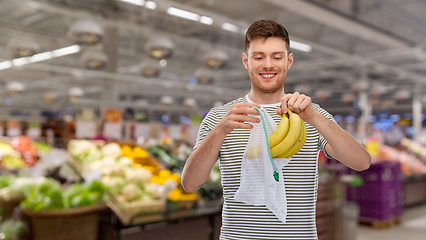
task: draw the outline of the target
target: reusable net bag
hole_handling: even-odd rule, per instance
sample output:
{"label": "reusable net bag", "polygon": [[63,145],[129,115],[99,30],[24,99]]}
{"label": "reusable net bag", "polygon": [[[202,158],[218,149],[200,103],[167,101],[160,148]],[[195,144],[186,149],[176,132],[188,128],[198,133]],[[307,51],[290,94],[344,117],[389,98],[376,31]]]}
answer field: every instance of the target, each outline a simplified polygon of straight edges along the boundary
{"label": "reusable net bag", "polygon": [[[276,123],[264,109],[254,108],[259,111],[260,115],[255,117],[261,118],[260,123],[254,123],[253,127],[250,131],[250,137],[242,159],[240,186],[234,196],[234,200],[257,206],[265,206],[271,211],[284,223],[286,222],[287,209],[287,205],[284,180],[282,172],[282,169],[290,162],[291,158],[272,158],[269,149],[269,136],[277,127]],[[253,148],[257,148],[259,154],[254,158],[248,152],[249,150],[253,151]]]}

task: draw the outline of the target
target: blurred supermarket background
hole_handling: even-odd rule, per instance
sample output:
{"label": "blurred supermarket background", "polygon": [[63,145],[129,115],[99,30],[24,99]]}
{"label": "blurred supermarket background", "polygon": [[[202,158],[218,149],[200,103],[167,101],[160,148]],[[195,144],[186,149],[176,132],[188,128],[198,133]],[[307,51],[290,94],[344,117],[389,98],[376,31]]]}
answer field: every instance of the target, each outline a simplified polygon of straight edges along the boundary
{"label": "blurred supermarket background", "polygon": [[218,239],[221,222],[222,193],[220,172],[217,165],[213,168],[209,181],[195,193],[186,193],[180,184],[180,174],[187,158],[192,150],[201,120],[211,108],[245,95],[250,87],[249,77],[241,62],[245,31],[252,22],[261,19],[272,19],[284,25],[289,30],[295,61],[285,82],[285,92],[302,92],[333,114],[336,121],[366,147],[372,156],[373,163],[370,170],[355,172],[320,153],[318,164],[319,181],[316,223],[319,240],[424,240],[426,235],[426,125],[424,109],[426,102],[426,2],[419,0],[232,0],[1,0],[0,9],[0,239],[64,240],[69,239]]}

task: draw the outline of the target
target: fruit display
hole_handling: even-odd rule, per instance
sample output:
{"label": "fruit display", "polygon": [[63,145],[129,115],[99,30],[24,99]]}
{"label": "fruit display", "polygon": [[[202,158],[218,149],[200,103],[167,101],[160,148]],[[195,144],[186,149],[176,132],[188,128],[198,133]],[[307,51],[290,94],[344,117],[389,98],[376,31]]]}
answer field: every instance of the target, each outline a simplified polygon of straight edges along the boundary
{"label": "fruit display", "polygon": [[[272,158],[288,158],[294,155],[300,151],[304,145],[307,137],[307,133],[305,124],[303,120],[296,114],[288,110],[288,112],[282,114],[282,117],[277,127],[273,133],[269,137],[269,145]],[[254,147],[248,150],[246,154],[246,159],[255,159],[261,155],[261,150],[260,143]]]}
{"label": "fruit display", "polygon": [[3,139],[3,141],[0,141],[0,159],[1,163],[0,167],[4,170],[16,170],[30,166],[32,166],[36,164],[40,158],[42,156],[48,153],[52,148],[51,146],[45,143],[39,142],[34,142],[26,136],[15,137],[17,138],[7,139]]}
{"label": "fruit display", "polygon": [[401,169],[404,175],[407,176],[415,174],[426,174],[426,164],[421,161],[421,160],[411,153],[397,149],[396,148],[384,145],[380,145],[380,152],[377,157],[377,161],[386,161],[399,162],[401,166]]}
{"label": "fruit display", "polygon": [[37,149],[30,138],[26,136],[21,136],[14,138],[11,140],[11,144],[14,149],[20,152],[21,152],[23,158],[27,165],[30,166],[34,165],[37,161],[39,157]]}

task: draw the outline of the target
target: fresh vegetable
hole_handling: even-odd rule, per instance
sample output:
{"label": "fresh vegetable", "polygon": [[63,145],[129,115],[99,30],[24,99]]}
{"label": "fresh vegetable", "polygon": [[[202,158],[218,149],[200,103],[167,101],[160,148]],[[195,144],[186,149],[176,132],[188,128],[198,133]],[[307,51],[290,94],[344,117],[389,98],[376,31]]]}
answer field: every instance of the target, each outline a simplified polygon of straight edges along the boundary
{"label": "fresh vegetable", "polygon": [[60,184],[54,180],[49,179],[38,187],[34,188],[24,201],[20,202],[22,207],[35,211],[62,209],[86,206],[106,201],[105,193],[106,189],[103,183],[97,180],[93,181],[89,184],[84,184],[76,183],[71,185],[64,191],[62,191]]}
{"label": "fresh vegetable", "polygon": [[143,191],[135,184],[130,183],[130,184],[125,185],[122,190],[122,196],[126,202],[134,201],[141,198],[142,196]]}
{"label": "fresh vegetable", "polygon": [[0,178],[0,189],[2,189],[2,188],[10,186],[13,181],[15,180],[15,176],[13,175],[1,175]]}
{"label": "fresh vegetable", "polygon": [[42,177],[34,179],[35,178],[17,178],[12,181],[9,186],[0,189],[0,197],[7,200],[10,199],[21,199],[25,198],[25,196],[31,193],[35,187],[45,182],[46,178]]}
{"label": "fresh vegetable", "polygon": [[27,234],[27,228],[24,223],[25,222],[20,221],[8,220],[7,221],[1,222],[0,225],[0,238],[4,240],[12,240],[17,239],[23,237]]}
{"label": "fresh vegetable", "polygon": [[142,187],[149,183],[152,177],[152,173],[149,170],[141,168],[139,168],[127,172],[126,177],[126,179],[128,182],[136,184]]}
{"label": "fresh vegetable", "polygon": [[24,201],[21,202],[21,206],[28,209],[35,211],[49,210],[62,209],[67,205],[64,201],[60,184],[54,180],[49,179],[40,185],[34,188]]}
{"label": "fresh vegetable", "polygon": [[109,143],[104,146],[103,146],[101,151],[104,156],[107,156],[112,157],[115,159],[116,159],[122,156],[121,149],[120,145],[116,143]]}

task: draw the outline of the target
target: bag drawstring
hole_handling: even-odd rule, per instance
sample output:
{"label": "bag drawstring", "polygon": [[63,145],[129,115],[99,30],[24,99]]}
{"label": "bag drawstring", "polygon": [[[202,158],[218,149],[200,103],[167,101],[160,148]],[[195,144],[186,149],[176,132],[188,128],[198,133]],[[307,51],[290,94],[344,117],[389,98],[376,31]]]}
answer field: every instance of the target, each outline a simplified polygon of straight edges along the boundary
{"label": "bag drawstring", "polygon": [[272,158],[270,150],[269,139],[268,141],[269,137],[267,131],[267,130],[264,117],[260,109],[256,107],[253,107],[253,109],[256,109],[259,113],[263,124],[264,132],[266,137],[266,141],[268,153],[269,158],[272,165],[275,171],[274,170],[273,176],[274,178],[278,183],[279,179],[279,175],[278,170]]}

